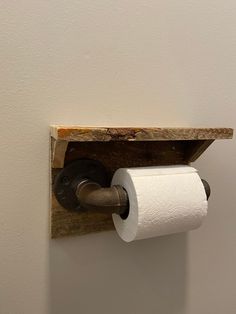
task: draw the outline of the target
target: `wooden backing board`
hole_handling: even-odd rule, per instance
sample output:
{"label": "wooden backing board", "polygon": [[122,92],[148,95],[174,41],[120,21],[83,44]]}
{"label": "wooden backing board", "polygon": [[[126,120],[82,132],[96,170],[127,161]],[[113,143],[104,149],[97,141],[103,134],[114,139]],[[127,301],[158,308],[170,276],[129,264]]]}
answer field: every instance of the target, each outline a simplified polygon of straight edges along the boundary
{"label": "wooden backing board", "polygon": [[[233,137],[233,130],[228,128],[206,128],[208,129],[185,128],[82,128],[75,126],[72,127],[52,126],[51,131],[52,147],[51,151],[52,167],[51,171],[52,181],[52,187],[56,175],[63,166],[79,158],[86,158],[98,160],[103,163],[106,168],[111,179],[116,169],[124,167],[157,166],[157,165],[186,164],[196,160],[215,139],[228,139]],[[86,212],[80,213],[62,208],[56,199],[52,189],[51,194],[51,236],[54,238],[71,235],[81,235],[89,233],[115,229],[110,215],[97,213],[97,214]]]}

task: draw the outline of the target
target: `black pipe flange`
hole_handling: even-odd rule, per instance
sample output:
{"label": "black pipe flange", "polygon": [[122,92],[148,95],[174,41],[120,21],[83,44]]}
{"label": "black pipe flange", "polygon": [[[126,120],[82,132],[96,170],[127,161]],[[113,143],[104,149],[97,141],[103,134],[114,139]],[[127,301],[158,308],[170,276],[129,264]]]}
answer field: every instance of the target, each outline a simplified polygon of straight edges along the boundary
{"label": "black pipe flange", "polygon": [[79,159],[69,164],[59,172],[54,181],[53,188],[54,193],[57,200],[60,204],[63,207],[70,210],[84,210],[80,205],[80,203],[76,195],[77,185],[78,187],[79,183],[85,180],[90,180],[98,183],[102,187],[108,187],[108,178],[106,170],[104,166],[99,161],[84,159]]}

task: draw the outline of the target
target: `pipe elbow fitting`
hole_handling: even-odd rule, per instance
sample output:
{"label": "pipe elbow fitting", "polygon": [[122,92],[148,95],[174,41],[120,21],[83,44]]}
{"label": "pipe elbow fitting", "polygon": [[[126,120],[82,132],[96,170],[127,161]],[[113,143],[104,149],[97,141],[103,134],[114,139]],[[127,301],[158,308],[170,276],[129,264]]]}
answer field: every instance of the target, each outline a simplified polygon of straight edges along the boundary
{"label": "pipe elbow fitting", "polygon": [[76,190],[76,195],[80,203],[81,207],[90,211],[94,211],[102,213],[108,213],[106,212],[114,213],[122,215],[128,210],[129,206],[129,202],[127,194],[125,190],[120,186],[114,186],[107,188],[101,187],[98,183],[88,180],[84,180],[79,183]]}

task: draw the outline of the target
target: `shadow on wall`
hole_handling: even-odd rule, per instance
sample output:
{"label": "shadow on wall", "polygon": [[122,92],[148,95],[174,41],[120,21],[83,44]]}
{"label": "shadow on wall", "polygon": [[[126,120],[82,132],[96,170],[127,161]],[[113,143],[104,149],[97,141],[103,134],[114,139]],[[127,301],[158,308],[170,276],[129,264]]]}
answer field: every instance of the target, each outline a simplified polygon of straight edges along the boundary
{"label": "shadow on wall", "polygon": [[127,244],[121,240],[115,232],[109,232],[78,237],[52,240],[50,246],[50,300],[51,314],[91,314],[95,313],[102,314],[144,314],[152,313],[173,314],[184,313],[186,290],[186,253],[187,237],[185,233],[138,241]]}

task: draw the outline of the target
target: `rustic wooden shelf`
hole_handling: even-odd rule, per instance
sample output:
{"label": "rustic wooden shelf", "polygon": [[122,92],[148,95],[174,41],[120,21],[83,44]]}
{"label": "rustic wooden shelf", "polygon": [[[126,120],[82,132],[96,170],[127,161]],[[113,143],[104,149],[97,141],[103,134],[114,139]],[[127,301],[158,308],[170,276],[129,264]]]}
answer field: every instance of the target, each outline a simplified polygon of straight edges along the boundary
{"label": "rustic wooden shelf", "polygon": [[[67,164],[79,158],[86,158],[98,160],[102,162],[106,168],[111,179],[115,170],[121,167],[132,167],[177,164],[188,164],[196,160],[207,148],[214,140],[221,139],[231,139],[233,136],[233,128],[144,128],[128,127],[124,128],[116,127],[111,128],[97,127],[59,126],[51,126],[51,151],[52,173],[52,186],[57,173]],[[70,235],[80,235],[92,232],[110,230],[114,228],[110,215],[89,213],[80,213],[66,210],[60,206],[52,191],[51,218],[51,235],[53,238]]]}

